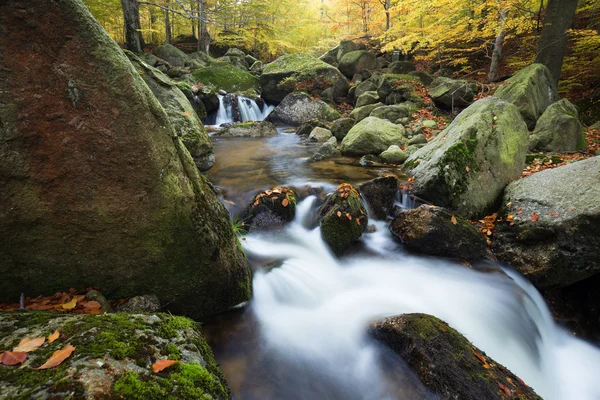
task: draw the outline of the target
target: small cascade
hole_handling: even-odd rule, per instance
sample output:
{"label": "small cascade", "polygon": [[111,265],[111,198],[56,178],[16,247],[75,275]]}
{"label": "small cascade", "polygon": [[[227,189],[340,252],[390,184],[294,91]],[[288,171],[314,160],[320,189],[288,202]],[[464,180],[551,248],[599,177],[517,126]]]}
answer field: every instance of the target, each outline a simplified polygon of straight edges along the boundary
{"label": "small cascade", "polygon": [[219,108],[216,113],[213,113],[206,118],[205,123],[208,125],[220,126],[224,124],[229,124],[238,122],[255,121],[261,121],[265,119],[275,107],[267,104],[261,99],[255,100],[246,97],[233,94],[226,95],[218,95],[219,101]]}

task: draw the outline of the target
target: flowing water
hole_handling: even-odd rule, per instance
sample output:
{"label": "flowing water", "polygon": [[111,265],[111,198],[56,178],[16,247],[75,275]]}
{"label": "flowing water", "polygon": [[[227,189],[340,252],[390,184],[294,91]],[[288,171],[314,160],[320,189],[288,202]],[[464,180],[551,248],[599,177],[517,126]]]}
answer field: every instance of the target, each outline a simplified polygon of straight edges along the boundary
{"label": "flowing water", "polygon": [[[334,257],[324,243],[314,222],[320,199],[308,196],[298,204],[296,219],[282,232],[247,235],[242,243],[254,270],[254,297],[247,307],[206,321],[205,331],[223,371],[237,399],[422,399],[431,397],[404,364],[368,338],[366,332],[369,323],[382,317],[417,312],[432,314],[447,322],[490,356],[510,369],[546,399],[584,400],[600,399],[600,382],[597,378],[600,365],[600,350],[572,336],[555,325],[541,296],[526,280],[510,269],[487,265],[471,268],[445,260],[409,255],[392,238],[385,221],[369,221],[377,227],[374,233],[363,235],[358,250],[343,258]],[[341,181],[363,182],[386,170],[376,168],[368,169],[343,159],[310,164],[305,159],[316,149],[302,144],[296,136],[283,134],[264,140],[225,140],[215,143],[217,163],[209,175],[223,191],[227,201],[244,202],[245,194],[276,184],[310,185],[328,190]],[[410,205],[405,197],[397,200],[407,209]]]}
{"label": "flowing water", "polygon": [[274,107],[261,101],[261,107],[255,100],[242,96],[230,94],[226,95],[218,95],[219,103],[219,107],[216,112],[208,116],[205,122],[209,125],[219,126],[223,124],[227,124],[236,122],[257,121],[262,121],[273,111]]}

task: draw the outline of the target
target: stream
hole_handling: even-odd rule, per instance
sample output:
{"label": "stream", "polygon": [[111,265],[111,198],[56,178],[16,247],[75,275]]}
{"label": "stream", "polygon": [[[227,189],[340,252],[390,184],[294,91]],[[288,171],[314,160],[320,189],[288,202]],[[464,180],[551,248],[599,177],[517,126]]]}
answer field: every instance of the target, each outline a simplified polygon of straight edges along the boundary
{"label": "stream", "polygon": [[[555,324],[542,298],[533,286],[510,268],[483,263],[472,268],[446,260],[409,254],[393,240],[385,221],[368,221],[376,227],[375,233],[364,234],[355,252],[342,258],[334,257],[321,238],[315,223],[319,200],[310,190],[330,192],[340,182],[361,183],[384,173],[398,173],[392,169],[360,166],[355,159],[342,158],[314,163],[306,162],[319,145],[304,144],[296,134],[283,133],[266,139],[218,139],[213,142],[217,162],[207,175],[221,191],[225,204],[235,216],[259,190],[278,185],[308,188],[298,205],[295,220],[283,231],[246,235],[242,242],[254,272],[252,301],[245,307],[204,321],[204,332],[237,400],[272,399],[417,399],[432,398],[405,364],[365,335],[369,323],[382,317],[417,312],[435,315],[462,333],[475,345],[516,374],[546,400],[583,400],[600,398],[600,350],[570,334]],[[405,198],[397,200],[401,207],[411,208]]]}

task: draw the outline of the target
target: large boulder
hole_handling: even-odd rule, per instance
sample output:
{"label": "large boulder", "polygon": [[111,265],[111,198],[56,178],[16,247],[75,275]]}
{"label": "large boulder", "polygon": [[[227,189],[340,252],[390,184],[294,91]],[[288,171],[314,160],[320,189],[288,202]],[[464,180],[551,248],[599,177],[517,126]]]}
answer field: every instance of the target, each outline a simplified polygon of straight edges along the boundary
{"label": "large boulder", "polygon": [[349,184],[341,184],[334,193],[330,194],[319,210],[319,217],[321,228],[321,234],[324,240],[329,246],[335,254],[340,255],[361,237],[362,233],[366,230],[368,222],[368,217],[366,209],[358,192]]}
{"label": "large boulder", "polygon": [[215,132],[214,136],[221,137],[268,137],[279,134],[276,128],[272,123],[267,121],[255,122],[257,121],[249,121],[247,122],[237,123]]}
{"label": "large boulder", "polygon": [[[89,315],[40,312],[2,312],[0,316],[0,349],[11,349],[25,337],[32,338],[47,336],[60,330],[60,335],[52,344],[48,341],[36,350],[29,352],[26,361],[20,366],[0,366],[0,395],[5,399],[97,398],[110,399],[156,399],[169,398],[202,399],[207,398],[225,400],[230,399],[230,391],[197,322],[183,317],[166,314],[117,314]],[[52,356],[54,352],[68,347],[73,346],[75,351],[57,367],[38,371],[31,370],[38,367]],[[155,373],[151,367],[156,361],[168,359],[178,362],[160,373]]]}
{"label": "large boulder", "polygon": [[516,105],[530,130],[534,128],[538,119],[546,109],[550,105],[559,99],[557,87],[551,74],[547,67],[541,64],[533,64],[525,68],[509,79],[497,89],[495,96]]}
{"label": "large boulder", "polygon": [[320,92],[335,85],[338,80],[346,81],[346,78],[334,67],[310,55],[302,53],[285,55],[266,65],[260,78],[260,83],[262,87],[262,95],[265,100],[272,103],[279,103],[289,94],[295,91],[297,84],[311,81],[314,89]]}
{"label": "large boulder", "polygon": [[503,202],[504,208],[499,216],[508,222],[497,224],[493,239],[493,250],[499,259],[511,264],[541,289],[566,286],[600,272],[600,263],[597,252],[600,247],[600,157],[594,157],[590,159],[550,170],[543,171],[512,183],[506,188]]}
{"label": "large boulder", "polygon": [[369,329],[370,335],[403,359],[435,399],[471,399],[502,400],[509,399],[532,400],[542,400],[539,396],[510,371],[489,357],[485,353],[474,346],[462,335],[446,323],[433,316],[424,314],[404,314],[373,322]]}
{"label": "large boulder", "polygon": [[395,122],[403,118],[410,118],[413,113],[417,111],[416,107],[413,103],[407,102],[398,105],[382,106],[375,108],[370,114],[371,117],[375,117],[387,120],[391,122]]}
{"label": "large boulder", "polygon": [[352,118],[341,118],[333,122],[330,129],[332,133],[336,138],[338,140],[343,140],[343,139],[354,125],[356,121]]}
{"label": "large boulder", "polygon": [[356,87],[356,89],[354,93],[354,98],[357,99],[361,97],[365,93],[373,91],[377,91],[378,86],[373,82],[369,80],[362,82]]}
{"label": "large boulder", "polygon": [[471,225],[469,221],[460,216],[456,215],[441,207],[422,205],[417,208],[400,214],[393,221],[390,228],[395,237],[409,249],[419,253],[436,256],[472,260],[483,258],[487,252],[487,243],[485,238],[478,229]]}
{"label": "large boulder", "polygon": [[368,204],[370,217],[380,220],[385,220],[391,212],[398,194],[399,184],[398,178],[393,175],[385,175],[364,183],[359,186],[359,191]]}
{"label": "large boulder", "polygon": [[408,140],[404,137],[405,129],[400,125],[396,125],[386,120],[373,117],[368,117],[356,124],[348,133],[342,141],[341,151],[345,155],[359,156],[369,154],[378,155],[389,148],[392,145],[404,146]]}
{"label": "large boulder", "polygon": [[324,102],[319,100],[312,100],[306,93],[300,92],[295,92],[288,95],[273,111],[269,116],[268,120],[277,124],[292,126],[299,126],[307,122],[314,120],[330,122],[340,118],[340,114]]}
{"label": "large boulder", "polygon": [[237,246],[228,213],[205,178],[201,176],[190,155],[173,128],[166,112],[119,47],[97,23],[81,1],[28,2],[11,0],[0,3],[0,64],[12,66],[0,75],[0,235],[0,302],[18,299],[22,292],[32,296],[51,294],[69,288],[96,287],[113,298],[122,298],[151,293],[156,294],[168,310],[197,317],[222,311],[248,299],[251,291],[251,276],[245,257]]}
{"label": "large boulder", "polygon": [[576,107],[566,99],[562,99],[550,105],[538,120],[534,131],[530,138],[530,151],[559,152],[573,151],[586,148],[585,129],[579,120],[578,111]]}
{"label": "large boulder", "polygon": [[493,206],[507,183],[520,177],[524,167],[528,146],[529,132],[516,106],[494,97],[489,97],[478,101],[462,112],[448,127],[425,146],[411,155],[405,164],[415,179],[413,188],[415,195],[436,204],[458,212],[469,218],[480,216]]}
{"label": "large boulder", "polygon": [[448,108],[469,106],[473,102],[476,91],[476,87],[470,82],[462,80],[456,80],[444,77],[438,77],[429,85],[429,94],[436,105]]}
{"label": "large boulder", "polygon": [[352,78],[355,74],[365,70],[375,69],[377,67],[376,56],[368,51],[362,50],[347,52],[339,61],[338,70],[348,78]]}
{"label": "large boulder", "polygon": [[234,93],[244,95],[248,97],[255,97],[260,94],[261,88],[258,79],[249,73],[238,68],[230,64],[222,62],[217,62],[207,67],[193,71],[191,75],[196,82],[210,87],[216,91],[222,90],[228,93]]}
{"label": "large boulder", "polygon": [[214,165],[215,159],[211,142],[199,117],[189,100],[174,81],[155,68],[150,66],[144,62],[133,53],[128,51],[124,51],[136,69],[140,72],[143,79],[166,111],[171,124],[192,156],[198,168],[203,172],[208,170]]}
{"label": "large boulder", "polygon": [[415,93],[420,83],[419,79],[410,75],[394,75],[386,74],[381,79],[377,91],[381,101],[388,105],[392,105],[407,102],[412,102],[416,104],[422,104],[423,102],[422,98]]}
{"label": "large boulder", "polygon": [[182,51],[174,46],[170,44],[166,44],[155,47],[153,50],[152,54],[168,62],[171,66],[176,67],[186,67],[190,65],[190,58]]}

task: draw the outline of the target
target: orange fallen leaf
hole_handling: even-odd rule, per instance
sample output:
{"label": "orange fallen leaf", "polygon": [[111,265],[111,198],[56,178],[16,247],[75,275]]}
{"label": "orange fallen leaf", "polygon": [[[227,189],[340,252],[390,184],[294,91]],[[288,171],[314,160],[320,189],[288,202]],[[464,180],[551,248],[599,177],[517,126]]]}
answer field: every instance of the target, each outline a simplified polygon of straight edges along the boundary
{"label": "orange fallen leaf", "polygon": [[68,302],[61,305],[62,308],[66,310],[71,310],[76,307],[77,303],[77,299],[75,298],[72,299],[72,300]]}
{"label": "orange fallen leaf", "polygon": [[37,337],[39,338],[30,339],[26,338],[21,341],[18,346],[13,349],[14,352],[31,352],[36,350],[46,341],[45,337]]}
{"label": "orange fallen leaf", "polygon": [[347,213],[345,214],[348,220],[352,220],[352,215],[351,217],[350,213]]}
{"label": "orange fallen leaf", "polygon": [[289,200],[286,198],[285,197],[282,201],[282,205],[283,207],[287,207],[289,204]]}
{"label": "orange fallen leaf", "polygon": [[65,360],[74,352],[76,348],[71,345],[69,345],[64,348],[60,350],[55,351],[49,359],[41,366],[37,368],[32,368],[35,370],[54,368],[58,366]]}
{"label": "orange fallen leaf", "polygon": [[339,217],[343,216],[342,215],[341,211],[337,211],[337,216]]}
{"label": "orange fallen leaf", "polygon": [[191,115],[190,112],[187,111],[183,113],[185,116],[190,116]]}
{"label": "orange fallen leaf", "polygon": [[536,222],[537,222],[539,218],[539,214],[535,212],[533,213],[532,214],[530,218],[531,221],[535,223]]}
{"label": "orange fallen leaf", "polygon": [[451,218],[451,220],[452,224],[456,225],[457,224],[457,220],[455,216],[453,215]]}
{"label": "orange fallen leaf", "polygon": [[357,224],[360,225],[361,225],[360,220],[361,219],[357,218],[355,219]]}
{"label": "orange fallen leaf", "polygon": [[511,396],[512,394],[510,389],[506,386],[498,382],[498,386],[502,389],[507,396]]}
{"label": "orange fallen leaf", "polygon": [[49,336],[48,337],[48,343],[52,343],[59,338],[60,333],[58,332],[60,331],[55,331],[54,333]]}
{"label": "orange fallen leaf", "polygon": [[179,361],[175,360],[157,360],[152,366],[153,371],[156,373],[160,372],[167,368],[179,363]]}
{"label": "orange fallen leaf", "polygon": [[99,309],[102,307],[100,303],[92,300],[93,301],[88,301],[84,303],[83,304],[84,309],[89,310],[95,309]]}
{"label": "orange fallen leaf", "polygon": [[27,353],[25,352],[5,352],[0,355],[0,364],[6,365],[9,366],[21,364],[27,359]]}

